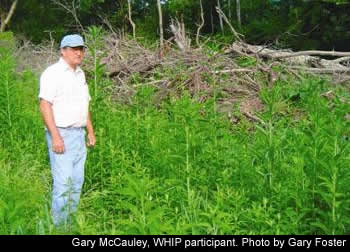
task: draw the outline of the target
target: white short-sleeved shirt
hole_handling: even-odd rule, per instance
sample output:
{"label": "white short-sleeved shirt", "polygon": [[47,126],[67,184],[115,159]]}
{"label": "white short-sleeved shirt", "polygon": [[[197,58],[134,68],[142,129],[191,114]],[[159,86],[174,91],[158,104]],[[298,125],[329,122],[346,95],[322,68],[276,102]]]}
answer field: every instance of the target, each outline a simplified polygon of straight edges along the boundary
{"label": "white short-sleeved shirt", "polygon": [[80,67],[77,67],[75,71],[67,64],[62,57],[58,62],[48,67],[42,74],[40,78],[40,85],[39,98],[43,99],[51,103],[52,105],[54,119],[57,127],[82,127],[86,126],[88,114],[88,109],[90,97],[84,73]]}

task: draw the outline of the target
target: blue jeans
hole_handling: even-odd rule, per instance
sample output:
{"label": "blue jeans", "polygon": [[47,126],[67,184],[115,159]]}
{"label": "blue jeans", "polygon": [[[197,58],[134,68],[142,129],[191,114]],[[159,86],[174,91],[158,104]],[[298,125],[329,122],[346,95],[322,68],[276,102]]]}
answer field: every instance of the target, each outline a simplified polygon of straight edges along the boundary
{"label": "blue jeans", "polygon": [[81,191],[84,180],[84,166],[87,154],[85,140],[85,130],[82,128],[58,128],[60,134],[64,141],[65,151],[63,154],[58,154],[52,151],[52,139],[50,133],[46,130],[46,137],[48,145],[50,162],[51,166],[51,171],[53,179],[52,200],[52,206],[51,210],[53,221],[56,226],[67,222],[71,214],[75,212],[79,203]]}

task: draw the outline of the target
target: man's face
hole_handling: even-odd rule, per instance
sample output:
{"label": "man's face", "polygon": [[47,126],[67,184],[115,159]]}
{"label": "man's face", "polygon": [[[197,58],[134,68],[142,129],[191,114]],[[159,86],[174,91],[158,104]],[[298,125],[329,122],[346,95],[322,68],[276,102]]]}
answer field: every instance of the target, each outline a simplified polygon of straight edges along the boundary
{"label": "man's face", "polygon": [[75,68],[82,63],[84,56],[85,47],[66,47],[62,49],[61,50],[62,55],[65,60],[71,67]]}

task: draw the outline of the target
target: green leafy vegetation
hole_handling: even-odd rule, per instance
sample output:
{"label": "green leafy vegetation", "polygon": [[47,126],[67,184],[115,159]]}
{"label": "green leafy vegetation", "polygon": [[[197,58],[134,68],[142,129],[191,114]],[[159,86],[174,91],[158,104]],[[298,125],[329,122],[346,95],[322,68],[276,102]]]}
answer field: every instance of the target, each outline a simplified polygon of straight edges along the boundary
{"label": "green leafy vegetation", "polygon": [[[172,19],[177,18],[186,28],[186,36],[194,41],[201,20],[199,1],[181,0],[162,0],[164,32],[167,42],[163,49],[158,46],[159,32],[157,0],[131,0],[131,15],[136,27],[136,40],[123,40],[131,30],[127,1],[106,0],[66,1],[43,1],[35,0],[19,1],[11,19],[5,22],[14,0],[2,0],[0,4],[1,25],[6,31],[0,34],[0,234],[237,234],[260,234],[341,235],[350,233],[350,108],[349,79],[331,80],[285,68],[282,60],[276,65],[255,55],[242,54],[236,55],[227,49],[235,40],[226,22],[222,26],[216,9],[218,1],[202,0],[204,24],[199,35],[201,46],[188,53],[176,54],[170,48],[176,44],[169,28]],[[91,98],[91,109],[98,146],[88,150],[84,186],[80,205],[72,225],[57,230],[52,223],[50,211],[51,199],[51,177],[43,124],[38,107],[39,73],[29,69],[31,60],[43,67],[55,54],[55,41],[59,41],[64,33],[84,33],[88,46],[86,71]],[[290,48],[298,50],[324,50],[349,51],[349,0],[298,1],[284,0],[248,0],[242,1],[220,0],[221,8],[234,28],[248,43],[264,45],[268,48]],[[243,114],[245,89],[238,86],[244,82],[254,89],[253,95],[261,104],[262,109],[255,111],[258,120],[253,121]],[[236,76],[229,75],[230,65],[250,73],[244,80],[244,71],[238,72]],[[118,50],[125,47],[142,49],[130,56]],[[150,65],[149,69],[143,69],[135,58],[138,52],[145,54],[141,65]],[[174,57],[164,65],[160,59],[168,56]],[[119,65],[108,69],[108,59]],[[40,57],[40,51],[48,44],[50,48]],[[226,50],[228,57],[220,58],[219,52]],[[344,57],[341,62],[345,68],[350,62]],[[114,75],[121,79],[117,82],[107,77]],[[222,101],[229,98],[235,101],[226,105]],[[237,97],[229,97],[230,91],[238,93]],[[195,66],[196,57],[203,61]],[[29,45],[25,39],[29,39],[36,45]]]}
{"label": "green leafy vegetation", "polygon": [[[216,95],[200,104],[186,92],[180,96],[169,96],[156,106],[151,102],[158,91],[152,86],[140,85],[130,104],[115,103],[109,89],[112,84],[105,76],[98,52],[99,41],[102,31],[95,27],[90,29],[91,43],[89,49],[95,63],[89,79],[89,88],[92,95],[92,114],[98,142],[96,147],[88,151],[84,189],[79,209],[73,227],[65,230],[55,230],[50,218],[50,198],[51,178],[43,126],[38,109],[38,76],[29,71],[15,73],[16,62],[10,49],[0,47],[0,175],[0,234],[320,234],[350,234],[350,189],[350,170],[349,121],[345,117],[350,112],[348,102],[350,97],[345,87],[332,85],[326,80],[306,75],[302,81],[279,80],[271,87],[262,88],[259,95],[266,108],[258,115],[264,123],[253,123],[244,118],[234,124],[225,116],[217,112],[217,99]],[[255,65],[255,59],[244,57],[236,59],[241,67]],[[334,99],[328,99],[323,94],[331,91]],[[135,76],[134,80],[142,84],[142,79]]]}
{"label": "green leafy vegetation", "polygon": [[[299,50],[309,50],[313,49],[326,50],[347,51],[350,38],[348,26],[350,20],[349,13],[350,4],[349,0],[296,1],[288,0],[273,1],[249,0],[240,1],[240,8],[237,8],[236,0],[220,0],[220,6],[234,28],[245,36],[246,41],[252,44],[273,44],[283,48],[291,48]],[[132,28],[128,19],[128,1],[108,0],[100,0],[96,1],[88,0],[80,1],[50,0],[46,1],[36,0],[19,1],[11,21],[7,24],[7,29],[36,43],[53,39],[59,40],[65,34],[75,32],[82,32],[82,27],[97,25],[109,26],[123,34],[131,32]],[[199,1],[181,0],[162,0],[163,23],[166,40],[173,36],[169,28],[172,19],[176,18],[184,23],[188,34],[195,42],[195,37],[201,18]],[[159,39],[159,29],[157,5],[157,0],[131,0],[131,12],[132,18],[136,25],[136,37],[142,40],[155,41]],[[216,35],[226,41],[233,42],[234,38],[226,23],[221,28],[219,15],[216,10],[218,0],[202,0],[205,21],[200,33],[201,36]],[[0,4],[0,13],[4,20],[11,6],[12,0],[2,0]],[[237,13],[240,13],[241,21],[239,23]]]}

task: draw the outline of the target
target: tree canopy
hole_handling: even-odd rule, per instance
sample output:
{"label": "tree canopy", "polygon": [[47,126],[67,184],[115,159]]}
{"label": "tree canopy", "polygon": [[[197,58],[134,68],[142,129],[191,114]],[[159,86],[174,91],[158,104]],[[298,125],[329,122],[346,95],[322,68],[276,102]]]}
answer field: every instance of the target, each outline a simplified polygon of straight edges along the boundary
{"label": "tree canopy", "polygon": [[[221,21],[216,9],[218,3],[230,22],[237,31],[244,35],[247,41],[255,44],[268,43],[273,43],[283,47],[288,47],[300,49],[326,49],[347,50],[350,39],[350,32],[348,32],[350,0],[325,0],[319,1],[301,0],[297,1],[285,0],[202,0],[205,21],[201,32],[202,36],[210,35],[228,41],[234,39],[227,24],[223,24],[225,30],[221,30]],[[62,35],[72,32],[79,32],[82,28],[92,25],[106,25],[103,20],[107,20],[114,29],[132,33],[132,27],[128,18],[128,0],[122,0],[32,0],[23,1],[19,0],[11,20],[7,24],[5,29],[11,30],[17,35],[22,35],[34,42],[39,42],[53,37],[59,39]],[[194,36],[201,20],[200,1],[184,0],[161,0],[165,38],[170,38],[169,27],[172,18],[183,21],[190,36]],[[157,0],[131,0],[131,14],[136,26],[136,36],[148,39],[157,39],[159,35],[159,29],[157,5]],[[14,0],[1,0],[0,5],[1,24],[3,24]],[[236,2],[240,2],[239,10]]]}

